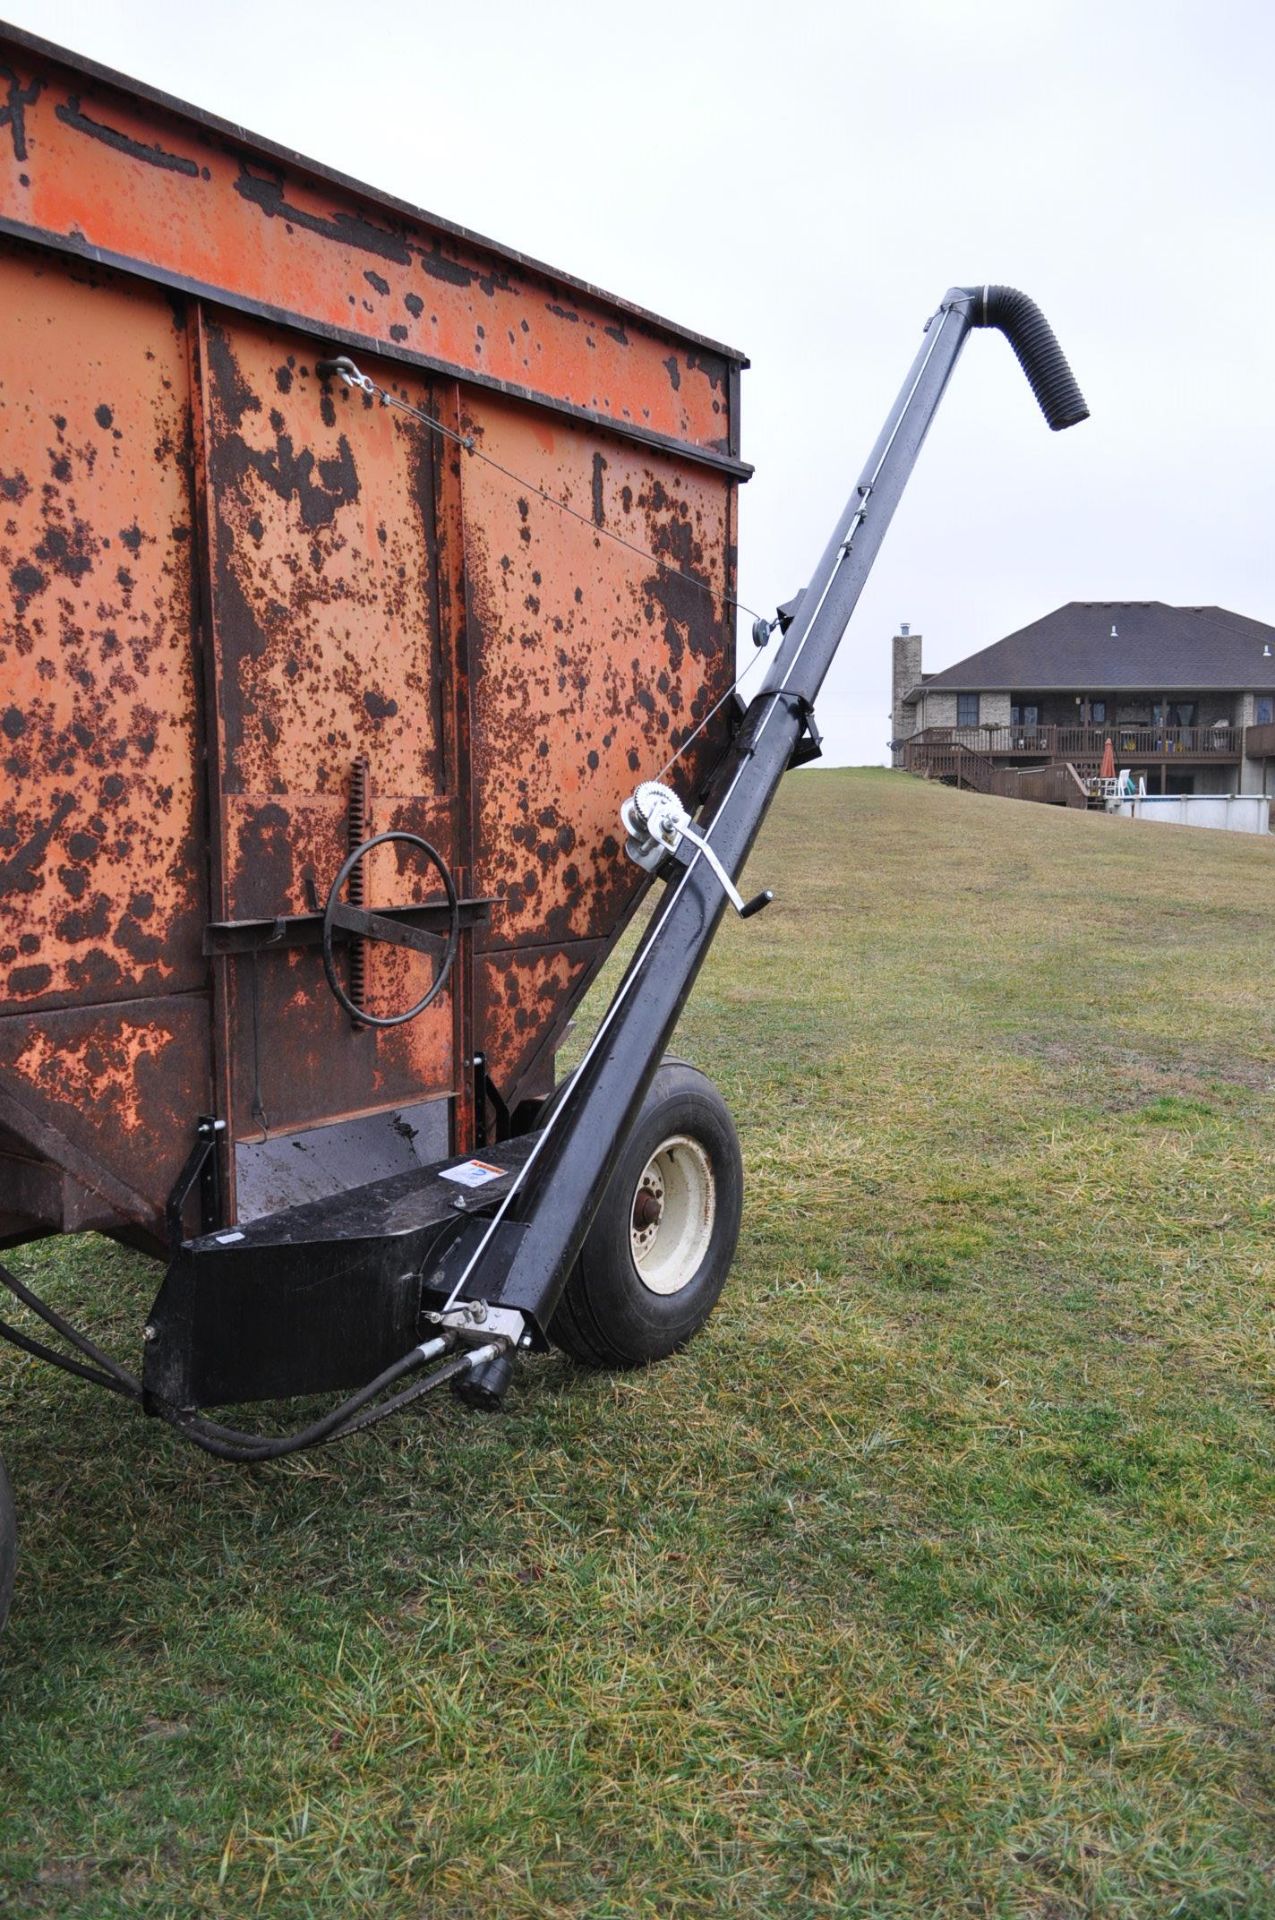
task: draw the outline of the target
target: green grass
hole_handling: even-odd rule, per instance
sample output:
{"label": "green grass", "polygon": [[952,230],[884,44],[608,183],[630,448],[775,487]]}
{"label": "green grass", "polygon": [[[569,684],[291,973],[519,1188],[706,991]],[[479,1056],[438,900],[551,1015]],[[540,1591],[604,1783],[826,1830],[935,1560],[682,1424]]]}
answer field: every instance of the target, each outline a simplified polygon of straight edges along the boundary
{"label": "green grass", "polygon": [[[486,1420],[449,1404],[296,1462],[249,1470],[221,1467],[78,1385],[3,1352],[4,1440],[25,1529],[20,1586],[0,1659],[0,1912],[27,1915],[556,1916],[1273,1916],[1272,1276],[1275,1271],[1275,842],[1111,820],[939,790],[882,772],[810,772],[789,781],[747,874],[779,895],[761,919],[725,928],[677,1043],[718,1080],[739,1119],[749,1183],[744,1235],[731,1284],[706,1333],[678,1359],[636,1377],[581,1374],[555,1356],[526,1364],[504,1415]],[[86,1240],[25,1248],[14,1264],[133,1353],[154,1272],[132,1256]]]}

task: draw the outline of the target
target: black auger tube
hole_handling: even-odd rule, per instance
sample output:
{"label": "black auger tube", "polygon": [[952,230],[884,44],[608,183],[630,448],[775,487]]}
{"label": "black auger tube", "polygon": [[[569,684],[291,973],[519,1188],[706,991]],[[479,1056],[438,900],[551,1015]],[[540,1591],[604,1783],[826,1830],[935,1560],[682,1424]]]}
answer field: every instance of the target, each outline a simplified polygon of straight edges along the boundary
{"label": "black auger tube", "polygon": [[[482,1245],[457,1283],[466,1295],[523,1311],[545,1332],[644,1095],[710,946],[727,901],[706,859],[683,841],[687,864],[673,866],[666,894],[568,1091],[532,1155],[506,1216],[522,1230],[502,1282],[485,1284]],[[714,784],[701,825],[728,873],[737,876],[770,806],[838,646],[971,326],[983,323],[983,289],[952,288],[929,323],[917,357],[791,623],[775,661]],[[1066,425],[1067,398],[1046,345],[1017,305],[1009,316],[997,300],[995,325],[1014,327],[1011,337],[1034,385],[1056,412],[1050,425]]]}
{"label": "black auger tube", "polygon": [[1089,410],[1047,319],[1029,296],[1004,284],[964,290],[976,303],[970,320],[974,326],[999,328],[1011,344],[1050,428],[1058,432],[1089,418]]}

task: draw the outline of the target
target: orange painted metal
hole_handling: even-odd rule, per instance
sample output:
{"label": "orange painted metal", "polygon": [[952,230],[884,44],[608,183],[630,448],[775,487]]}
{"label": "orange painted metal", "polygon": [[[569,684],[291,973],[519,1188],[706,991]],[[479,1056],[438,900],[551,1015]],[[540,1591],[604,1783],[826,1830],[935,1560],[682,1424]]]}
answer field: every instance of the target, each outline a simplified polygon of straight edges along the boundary
{"label": "orange painted metal", "polygon": [[[7,33],[0,45],[0,1240],[86,1224],[159,1243],[164,1205],[203,1112],[223,1118],[225,1218],[234,1219],[236,1153],[297,1130],[444,1101],[456,1150],[549,1083],[559,1036],[648,882],[620,850],[619,804],[639,780],[655,776],[730,684],[739,357],[46,48]],[[436,845],[463,896],[491,899],[490,919],[467,928],[447,990],[411,1025],[380,1031],[352,1023],[326,988],[318,949],[290,932],[321,903],[350,843],[352,804],[370,834],[401,828]],[[425,956],[369,942],[362,957],[367,1010],[381,1014],[418,1000],[433,972]],[[368,904],[406,906],[437,895],[437,880],[401,847],[365,861]],[[318,360],[356,344],[362,368],[404,402],[472,439],[475,453],[316,370]],[[692,794],[726,738],[720,714],[678,763],[675,783]],[[476,1104],[473,1062],[483,1057],[495,1104]],[[228,952],[217,928],[258,927]]]}
{"label": "orange painted metal", "polygon": [[0,216],[18,230],[218,298],[468,376],[729,457],[734,453],[727,386],[740,357],[707,341],[687,342],[679,331],[466,232],[245,138],[242,131],[144,97],[125,80],[28,41],[9,50],[10,93],[30,160],[0,174]]}
{"label": "orange painted metal", "polygon": [[205,900],[198,868],[196,684],[192,649],[191,516],[186,458],[186,344],[162,293],[121,288],[109,275],[68,273],[61,263],[10,250],[0,258],[0,570],[5,588],[0,634],[0,737],[3,743],[5,897],[22,908],[0,949],[0,979],[7,1002],[29,1008],[184,990],[203,984],[199,941]]}
{"label": "orange painted metal", "polygon": [[[472,678],[473,779],[479,892],[500,892],[505,905],[483,937],[493,1023],[486,1045],[498,1077],[512,1083],[557,1031],[543,1016],[552,994],[569,1009],[580,970],[591,977],[600,939],[606,952],[645,888],[643,872],[622,857],[618,805],[639,781],[656,778],[730,684],[733,623],[724,604],[731,566],[727,499],[717,477],[644,449],[600,440],[595,431],[533,415],[502,400],[474,395],[463,424],[498,468],[473,462],[463,465],[468,579],[473,627]],[[678,765],[677,784],[692,793],[725,743],[723,712]],[[589,519],[565,518],[532,487]],[[663,568],[634,556],[632,546],[670,563]]]}

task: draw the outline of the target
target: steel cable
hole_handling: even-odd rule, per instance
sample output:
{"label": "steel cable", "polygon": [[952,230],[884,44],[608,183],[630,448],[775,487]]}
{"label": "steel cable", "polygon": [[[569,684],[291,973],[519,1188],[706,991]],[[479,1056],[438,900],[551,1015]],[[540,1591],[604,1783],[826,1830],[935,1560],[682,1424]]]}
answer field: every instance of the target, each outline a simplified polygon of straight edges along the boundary
{"label": "steel cable", "polygon": [[[587,528],[591,532],[618,545],[660,571],[678,579],[726,607],[735,607],[773,630],[773,624],[742,600],[714,587],[562,501],[482,450],[471,435],[463,434],[389,391],[361,370],[347,357],[318,365],[316,371],[334,373],[350,387],[378,397],[382,405],[404,413],[524,490]],[[755,654],[656,775],[661,780],[703,732],[764,655],[760,650]]]}

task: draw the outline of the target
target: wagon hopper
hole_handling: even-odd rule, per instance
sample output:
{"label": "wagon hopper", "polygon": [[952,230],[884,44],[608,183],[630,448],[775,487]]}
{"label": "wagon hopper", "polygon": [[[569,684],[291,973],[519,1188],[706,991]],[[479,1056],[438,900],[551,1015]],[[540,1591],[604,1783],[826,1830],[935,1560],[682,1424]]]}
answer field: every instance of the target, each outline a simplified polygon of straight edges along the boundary
{"label": "wagon hopper", "polygon": [[[0,63],[0,627],[4,785],[0,842],[0,1237],[91,1226],[164,1249],[166,1208],[205,1115],[218,1121],[216,1207],[187,1226],[228,1223],[482,1144],[552,1085],[554,1048],[646,881],[620,854],[618,807],[637,779],[655,774],[727,686],[732,659],[739,356],[39,44],[11,34]],[[418,1019],[390,1029],[355,1023],[327,989],[317,935],[330,883],[351,847],[387,831],[416,834],[438,850],[460,895],[459,951],[445,988]],[[384,1017],[422,997],[437,956],[364,938],[337,956],[357,1003]],[[367,902],[393,910],[440,895],[439,874],[403,841],[377,848],[356,875]],[[441,433],[316,366],[345,353],[378,385],[451,430]],[[721,749],[720,720],[688,750],[692,783]]]}

